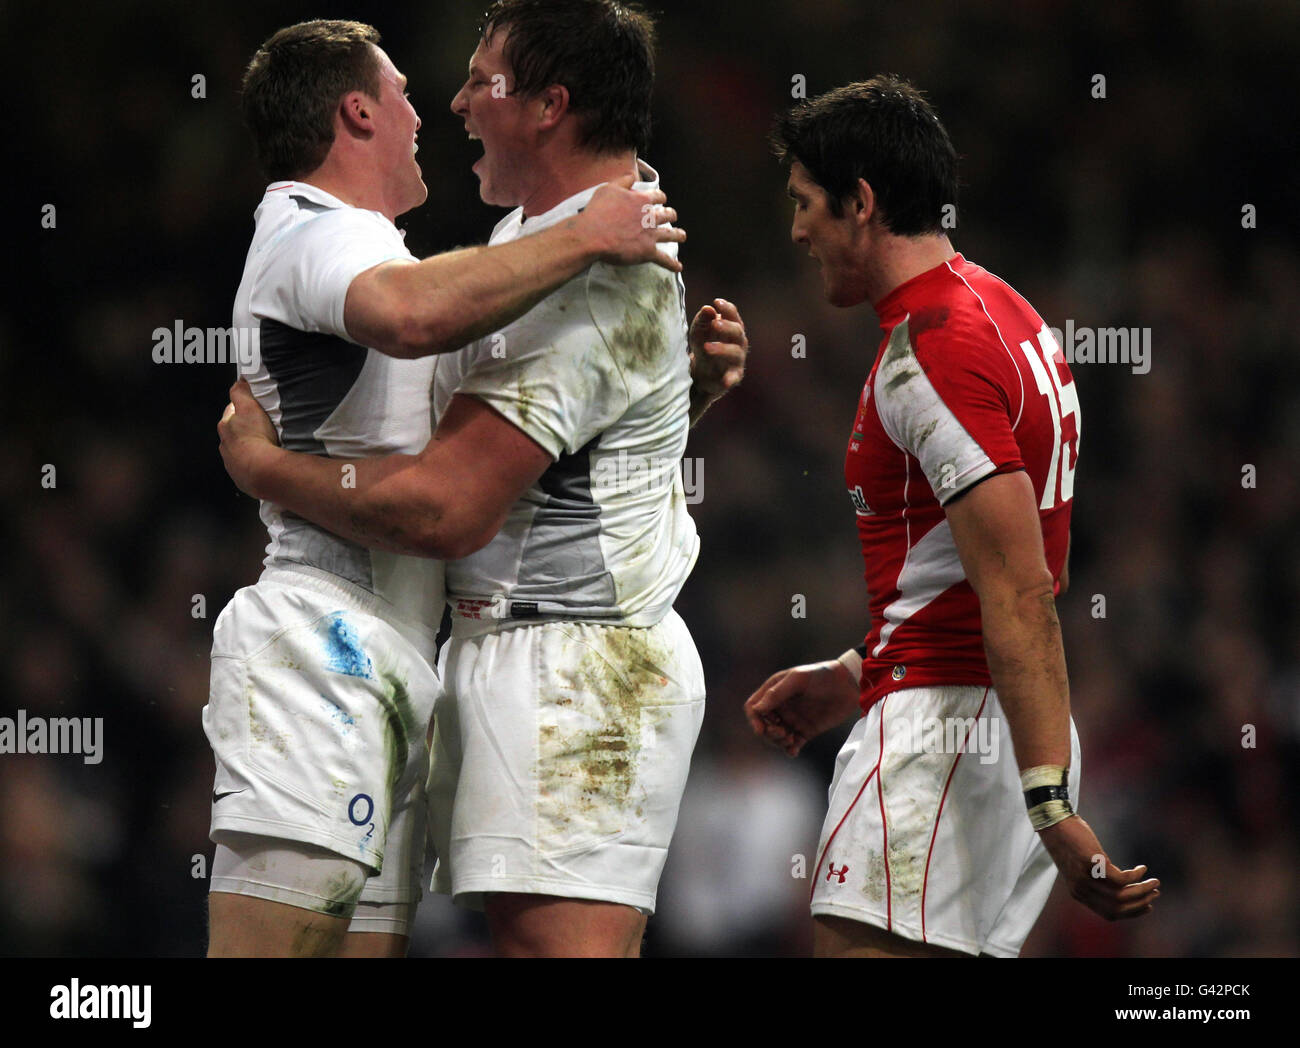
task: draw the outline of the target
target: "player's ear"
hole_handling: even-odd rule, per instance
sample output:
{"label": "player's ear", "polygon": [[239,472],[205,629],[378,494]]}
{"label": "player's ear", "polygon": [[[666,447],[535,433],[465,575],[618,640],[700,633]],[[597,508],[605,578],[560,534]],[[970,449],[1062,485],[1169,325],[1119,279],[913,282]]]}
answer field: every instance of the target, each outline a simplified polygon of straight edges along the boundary
{"label": "player's ear", "polygon": [[372,110],[376,102],[363,92],[354,90],[346,93],[339,104],[338,115],[346,132],[359,137],[365,137],[373,133],[373,125]]}
{"label": "player's ear", "polygon": [[540,93],[536,99],[538,106],[538,122],[537,127],[539,131],[549,130],[557,125],[569,109],[569,92],[565,86],[558,84],[553,84]]}
{"label": "player's ear", "polygon": [[853,216],[858,225],[864,226],[868,224],[875,213],[876,207],[874,192],[865,179],[859,178],[853,191],[850,195],[849,201]]}

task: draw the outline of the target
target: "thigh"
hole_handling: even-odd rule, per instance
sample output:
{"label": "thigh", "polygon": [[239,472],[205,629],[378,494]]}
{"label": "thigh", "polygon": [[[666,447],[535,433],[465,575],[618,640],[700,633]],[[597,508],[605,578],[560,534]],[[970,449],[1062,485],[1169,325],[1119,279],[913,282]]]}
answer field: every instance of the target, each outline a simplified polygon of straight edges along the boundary
{"label": "thigh", "polygon": [[889,932],[875,925],[841,917],[823,916],[814,919],[814,956],[821,958],[908,958],[941,957],[953,958],[970,957],[967,953],[909,939]]}
{"label": "thigh", "polygon": [[214,891],[209,896],[209,946],[207,956],[211,958],[259,957],[276,958],[332,957],[337,955],[347,933],[348,919],[328,916],[286,904],[253,897]]}
{"label": "thigh", "polygon": [[361,932],[349,930],[337,955],[341,958],[405,958],[409,949],[410,935],[378,932]]}
{"label": "thigh", "polygon": [[361,863],[310,844],[232,833],[214,854],[209,902],[210,926],[209,956],[288,957],[334,956],[340,948],[369,870]]}
{"label": "thigh", "polygon": [[494,947],[500,957],[589,957],[612,958],[639,957],[647,916],[632,907],[614,903],[515,893],[494,893],[486,897],[484,907]]}

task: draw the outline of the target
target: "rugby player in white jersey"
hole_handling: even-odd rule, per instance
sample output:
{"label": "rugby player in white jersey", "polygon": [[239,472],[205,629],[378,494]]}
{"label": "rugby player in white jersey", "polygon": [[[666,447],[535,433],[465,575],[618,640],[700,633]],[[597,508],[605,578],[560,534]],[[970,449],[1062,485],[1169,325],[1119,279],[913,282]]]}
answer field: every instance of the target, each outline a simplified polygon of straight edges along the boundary
{"label": "rugby player in white jersey", "polygon": [[[735,354],[715,371],[716,386],[693,395],[691,371],[719,358],[688,354],[682,282],[650,265],[620,270],[598,263],[509,325],[438,363],[433,385],[438,431],[424,452],[351,462],[328,461],[274,446],[274,433],[240,385],[231,390],[235,412],[221,427],[226,465],[240,487],[368,547],[447,559],[448,594],[455,616],[436,716],[429,803],[438,864],[434,886],[470,905],[484,905],[496,949],[502,954],[636,956],[655,895],[703,712],[702,667],[689,634],[671,606],[696,557],[699,542],[686,508],[679,467],[690,421],[743,367],[743,330],[729,302],[702,312],[693,330],[711,327]],[[451,105],[486,151],[474,166],[485,202],[517,208],[496,227],[492,244],[522,243],[581,213],[598,185],[636,171],[648,192],[658,177],[636,157],[647,137],[653,73],[652,25],[643,12],[604,0],[509,1],[491,6],[465,84]],[[353,471],[353,486],[340,485],[340,470]]]}
{"label": "rugby player in white jersey", "polygon": [[[256,228],[234,309],[235,326],[257,332],[260,352],[246,370],[253,394],[268,409],[283,446],[313,455],[369,456],[422,449],[430,436],[429,398],[434,358],[517,317],[596,260],[680,266],[657,248],[682,236],[644,217],[663,195],[611,186],[599,191],[585,211],[541,235],[498,247],[467,249],[417,262],[392,220],[423,202],[427,194],[415,156],[419,118],[404,93],[406,81],[379,47],[375,30],[357,23],[318,20],[279,31],[257,52],[244,77],[244,107],[260,161],[272,181],[256,213]],[[441,563],[369,550],[265,501],[260,509],[271,539],[260,582],[237,593],[215,624],[211,696],[203,720],[217,760],[211,831],[216,847],[210,895],[210,955],[401,955],[418,894],[425,830],[426,735],[436,691],[434,633],[444,606]]]}
{"label": "rugby player in white jersey", "polygon": [[837,760],[812,890],[816,953],[822,956],[1016,956],[1046,900],[1058,868],[1074,897],[1110,920],[1149,913],[1160,885],[1142,866],[1123,870],[1109,860],[1086,822],[1075,814],[1080,764],[1054,597],[1064,589],[1081,411],[1069,368],[1040,316],[1007,284],[955,252],[940,220],[956,198],[956,154],[946,132],[920,92],[899,78],[884,76],[838,88],[787,113],[772,136],[779,156],[790,165],[788,191],[796,203],[791,238],[820,262],[827,301],[840,308],[870,302],[886,332],[862,390],[845,461],[846,485],[856,513],[871,606],[871,630],[864,645],[834,660],[785,670],[768,679],[745,703],[752,729],[795,755],[809,739],[862,712]]}

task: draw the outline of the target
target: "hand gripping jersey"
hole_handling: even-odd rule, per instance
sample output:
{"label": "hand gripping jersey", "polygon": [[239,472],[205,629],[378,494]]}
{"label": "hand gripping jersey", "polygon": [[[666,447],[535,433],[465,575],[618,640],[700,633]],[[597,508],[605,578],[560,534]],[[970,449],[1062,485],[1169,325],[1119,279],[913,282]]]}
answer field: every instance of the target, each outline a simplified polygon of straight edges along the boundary
{"label": "hand gripping jersey", "polygon": [[[440,418],[456,392],[480,398],[550,453],[554,462],[512,508],[501,530],[482,550],[446,565],[446,584],[453,611],[487,630],[518,624],[518,619],[558,619],[640,627],[653,626],[665,617],[695,562],[700,542],[685,502],[680,466],[688,434],[690,376],[683,286],[680,277],[653,264],[618,268],[597,262],[513,323],[455,353],[438,357],[434,386],[435,415]],[[579,213],[596,190],[595,186],[526,221],[518,208],[497,225],[489,243],[500,244],[540,231]],[[641,191],[658,186],[658,175],[642,163]]]}
{"label": "hand gripping jersey", "polygon": [[901,285],[876,306],[885,335],[862,395],[846,458],[846,484],[856,511],[870,601],[871,629],[866,640],[860,700],[864,711],[890,690],[931,685],[990,685],[977,597],[966,580],[942,506],[989,475],[1025,469],[1038,502],[1048,569],[1058,580],[1066,558],[1080,425],[1077,391],[1062,353],[1041,316],[1005,282],[959,255]]}
{"label": "hand gripping jersey", "polygon": [[[366,270],[391,259],[414,260],[396,227],[382,214],[350,206],[309,183],[272,183],[255,213],[256,228],[234,307],[234,327],[257,332],[259,352],[243,373],[288,450],[338,457],[368,457],[421,451],[431,436],[430,399],[433,359],[399,360],[350,341],[344,325],[344,305],[350,281]],[[444,604],[441,561],[367,550],[264,500],[259,511],[270,535],[265,567],[324,573],[344,579],[385,601],[387,614],[435,630]]]}

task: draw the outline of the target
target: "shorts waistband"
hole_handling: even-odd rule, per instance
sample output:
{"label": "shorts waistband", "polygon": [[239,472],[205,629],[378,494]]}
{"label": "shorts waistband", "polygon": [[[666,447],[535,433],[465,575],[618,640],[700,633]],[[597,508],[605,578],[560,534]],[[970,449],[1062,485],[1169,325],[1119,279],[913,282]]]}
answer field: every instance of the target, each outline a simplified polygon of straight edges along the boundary
{"label": "shorts waistband", "polygon": [[[651,628],[676,615],[671,606],[657,615],[643,613],[631,616],[612,614],[607,616],[581,612],[556,606],[554,611],[544,606],[539,613],[519,613],[510,601],[449,597],[448,604],[451,613],[452,635],[458,637],[471,637],[531,626],[566,624],[642,629]],[[528,602],[513,602],[514,606],[522,603],[530,611],[538,605]]]}
{"label": "shorts waistband", "polygon": [[307,588],[342,601],[359,611],[382,619],[400,629],[414,634],[423,643],[432,643],[436,638],[438,626],[415,621],[400,615],[390,602],[363,588],[328,572],[306,565],[265,567],[259,580]]}

